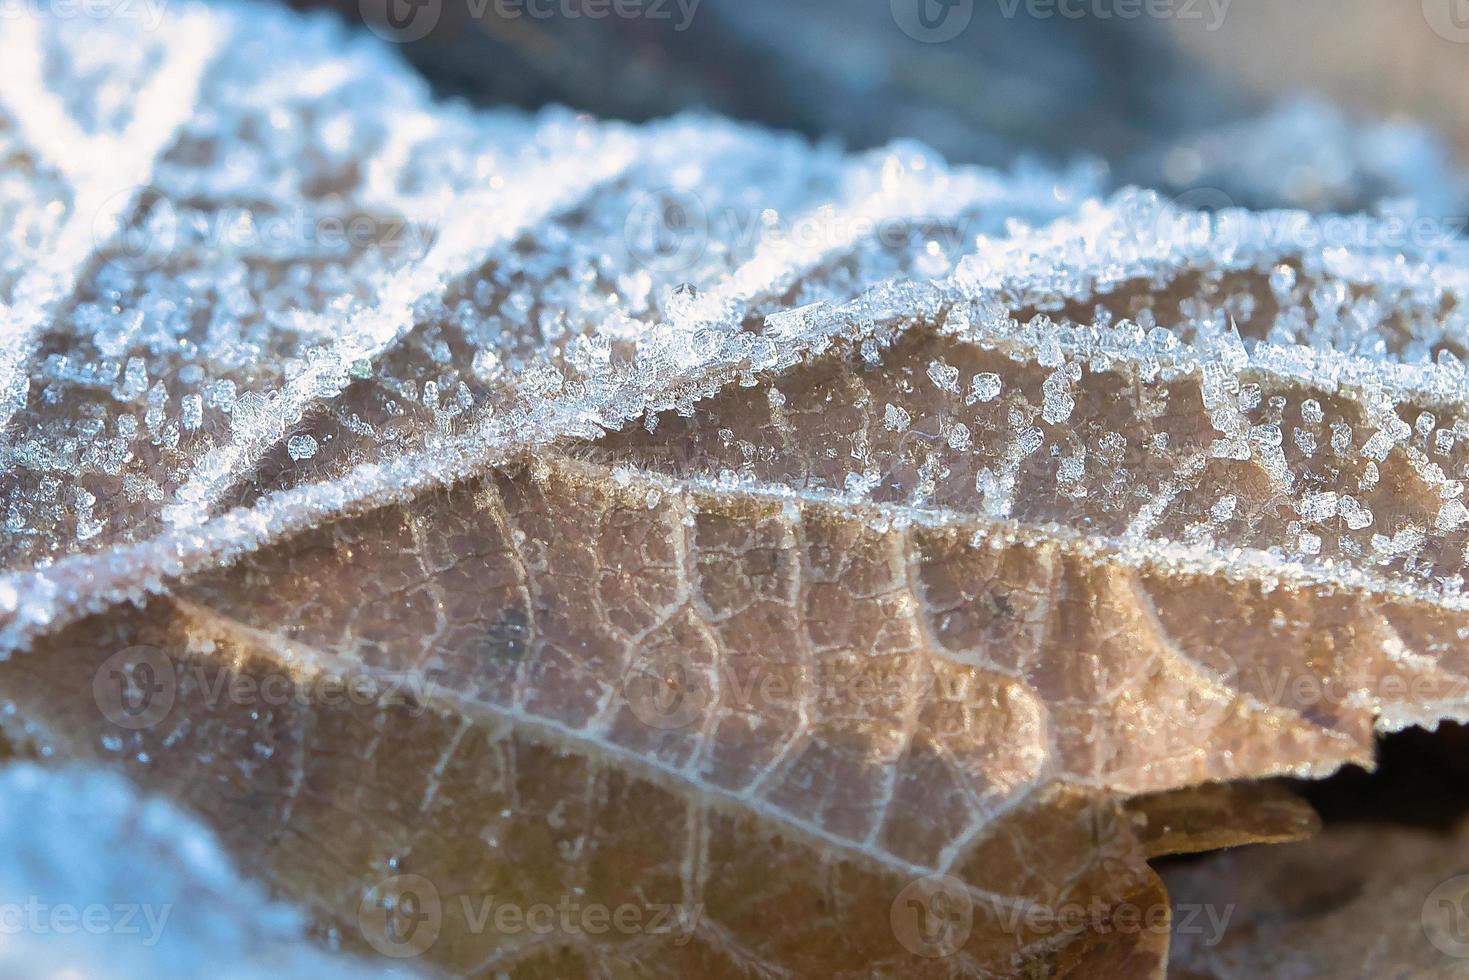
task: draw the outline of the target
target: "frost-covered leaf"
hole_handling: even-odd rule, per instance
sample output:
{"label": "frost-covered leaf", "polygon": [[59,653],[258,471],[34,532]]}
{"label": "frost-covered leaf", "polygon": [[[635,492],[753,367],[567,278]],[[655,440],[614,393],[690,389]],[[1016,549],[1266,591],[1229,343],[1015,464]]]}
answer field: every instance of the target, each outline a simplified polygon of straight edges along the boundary
{"label": "frost-covered leaf", "polygon": [[[1163,928],[1117,940],[1103,928],[1121,906],[1160,908],[1149,856],[1308,833],[1312,819],[1292,802],[1190,787],[1369,762],[1374,732],[1466,713],[1465,254],[1443,229],[1289,212],[1186,212],[1142,191],[1095,199],[1085,176],[954,168],[913,143],[855,156],[708,118],[625,126],[564,114],[479,113],[433,102],[386,52],[324,21],[226,6],[179,13],[217,44],[157,54],[169,85],[90,51],[96,40],[24,19],[44,50],[142,85],[132,114],[150,125],[129,147],[138,189],[85,249],[69,244],[87,216],[61,202],[62,230],[37,233],[38,300],[20,288],[5,310],[12,360],[0,490],[9,573],[0,582],[0,725],[19,752],[114,766],[208,819],[232,856],[310,914],[329,940],[471,975],[993,973],[1162,968]],[[663,910],[662,928],[516,930],[483,913],[487,900],[523,910],[565,901],[581,908]],[[77,202],[100,194],[101,175],[41,164],[57,154],[25,140],[23,100],[9,111],[42,196],[56,183]],[[61,75],[47,122],[85,132],[110,119]],[[427,916],[423,933],[363,908]]]}

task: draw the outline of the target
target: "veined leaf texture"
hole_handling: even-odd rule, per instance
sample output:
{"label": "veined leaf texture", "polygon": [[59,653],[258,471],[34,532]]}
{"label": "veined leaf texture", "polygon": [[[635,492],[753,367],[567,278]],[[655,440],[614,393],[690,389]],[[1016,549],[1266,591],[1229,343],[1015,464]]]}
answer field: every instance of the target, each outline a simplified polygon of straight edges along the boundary
{"label": "veined leaf texture", "polygon": [[[1160,976],[1169,950],[1169,899],[1148,858],[1312,833],[1308,808],[1252,781],[1370,763],[1376,733],[1469,715],[1464,243],[1432,215],[1389,211],[1370,218],[1190,207],[1138,189],[1105,193],[1097,171],[954,167],[916,143],[857,154],[698,114],[635,127],[562,112],[481,111],[434,99],[386,47],[329,20],[243,5],[171,9],[161,31],[17,16],[3,26],[0,312],[1,730],[16,785],[11,825],[38,794],[160,813],[157,837],[197,840],[252,883],[184,887],[256,944],[286,934],[312,970],[306,928],[350,970],[470,976]],[[1185,945],[1189,968],[1208,972],[1262,953],[1238,936],[1220,948]],[[1458,953],[1435,944],[1403,956],[1448,970]],[[218,893],[243,887],[276,911],[221,905]],[[1192,896],[1213,886],[1185,870],[1168,876]],[[240,954],[240,977],[287,970]],[[1311,844],[1328,865],[1350,839]],[[126,828],[88,843],[105,855]],[[45,774],[71,764],[110,775]]]}

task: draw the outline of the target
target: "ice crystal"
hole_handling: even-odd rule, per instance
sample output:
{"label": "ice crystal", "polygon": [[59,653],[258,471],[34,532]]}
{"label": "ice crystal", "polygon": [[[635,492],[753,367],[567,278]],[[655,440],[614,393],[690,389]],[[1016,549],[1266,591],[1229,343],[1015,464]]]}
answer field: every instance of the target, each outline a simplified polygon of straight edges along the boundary
{"label": "ice crystal", "polygon": [[971,382],[967,403],[971,405],[978,402],[989,402],[998,397],[1002,389],[1002,381],[998,374],[986,372],[975,376]]}

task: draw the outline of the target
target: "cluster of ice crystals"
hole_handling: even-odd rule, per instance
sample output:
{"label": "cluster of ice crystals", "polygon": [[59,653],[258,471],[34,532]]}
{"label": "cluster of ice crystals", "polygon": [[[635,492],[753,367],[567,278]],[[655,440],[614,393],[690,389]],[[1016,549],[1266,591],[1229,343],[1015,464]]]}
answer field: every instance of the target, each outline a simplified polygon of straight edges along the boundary
{"label": "cluster of ice crystals", "polygon": [[[454,481],[536,446],[598,438],[633,421],[657,434],[661,412],[692,419],[705,399],[850,351],[873,376],[894,370],[893,347],[927,334],[950,341],[870,404],[848,393],[873,422],[850,449],[822,451],[840,470],[820,479],[854,498],[957,507],[997,519],[1061,521],[1112,534],[1121,547],[1243,548],[1342,574],[1396,573],[1427,589],[1451,590],[1461,569],[1469,274],[1464,243],[1446,223],[1434,147],[1406,129],[1354,127],[1332,114],[1297,107],[1249,132],[1260,159],[1302,119],[1352,145],[1351,164],[1317,200],[1273,190],[1256,196],[1304,202],[1399,199],[1370,217],[1222,208],[1209,214],[1136,189],[1098,199],[1091,174],[956,168],[911,142],[859,155],[702,116],[629,127],[551,110],[537,115],[437,104],[391,51],[326,19],[227,5],[169,11],[172,26],[117,54],[120,25],[97,37],[25,15],[16,34],[41,53],[19,56],[0,96],[0,152],[16,166],[0,187],[0,230],[26,257],[0,266],[8,359],[1,363],[0,511],[19,614],[6,635],[15,646],[59,615],[97,607],[343,513]],[[751,432],[715,470],[744,485],[781,447]],[[78,165],[78,147],[126,148],[122,169]],[[775,433],[799,414],[773,386],[765,394]],[[1205,138],[1172,161],[1175,171],[1220,149]],[[1422,489],[1410,513],[1388,501],[1405,480]]]}
{"label": "cluster of ice crystals", "polygon": [[[60,30],[45,18],[20,18],[43,60],[91,65],[83,79],[37,77],[2,94],[15,126],[1,130],[34,172],[76,155],[77,146],[28,146],[21,138],[71,125],[90,88],[136,87],[127,136],[136,163],[130,175],[61,174],[58,188],[32,181],[18,193],[23,202],[108,193],[110,223],[75,205],[60,243],[28,226],[39,216],[17,210],[9,229],[26,235],[57,283],[18,334],[12,375],[0,503],[22,528],[6,550],[11,562],[27,566],[204,522],[230,503],[472,435],[490,443],[594,433],[651,407],[688,403],[720,382],[682,383],[717,361],[746,371],[785,363],[778,346],[737,326],[789,302],[847,301],[878,281],[946,275],[979,235],[998,233],[1011,218],[1048,219],[1084,196],[1090,176],[953,170],[921,146],[900,145],[859,157],[711,119],[680,119],[636,129],[558,113],[475,112],[435,102],[388,50],[325,20],[229,6],[174,11],[176,31],[147,33],[149,57],[108,58],[119,39]],[[70,505],[47,488],[61,474],[109,502],[126,486],[146,488],[145,497],[83,529]],[[92,280],[68,285],[68,278],[96,263]],[[155,43],[176,33],[197,43]]]}

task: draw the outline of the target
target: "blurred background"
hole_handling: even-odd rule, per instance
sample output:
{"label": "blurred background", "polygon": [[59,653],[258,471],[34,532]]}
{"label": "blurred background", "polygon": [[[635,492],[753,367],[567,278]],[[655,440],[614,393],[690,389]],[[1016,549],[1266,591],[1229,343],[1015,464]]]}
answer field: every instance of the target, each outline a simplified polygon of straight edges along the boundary
{"label": "blurred background", "polygon": [[[1444,139],[1443,148],[1418,148],[1418,159],[1378,161],[1383,169],[1431,166],[1434,151],[1462,157],[1469,148],[1469,0],[294,0],[295,6],[327,6],[395,41],[439,91],[488,104],[566,104],[600,116],[639,120],[697,107],[865,149],[900,136],[921,139],[957,162],[1006,164],[1023,155],[1064,162],[1089,154],[1110,163],[1110,184],[1133,182],[1179,190],[1243,177],[1259,186],[1230,187],[1235,202],[1342,209],[1364,203],[1340,198],[1341,188],[1363,185],[1343,178],[1342,122],[1320,108],[1390,124],[1417,121]],[[1348,153],[1374,166],[1372,146]],[[1230,129],[1264,115],[1264,128]],[[1212,181],[1203,160],[1224,174]],[[1287,200],[1247,200],[1254,194]],[[1282,140],[1291,160],[1280,161]]]}

